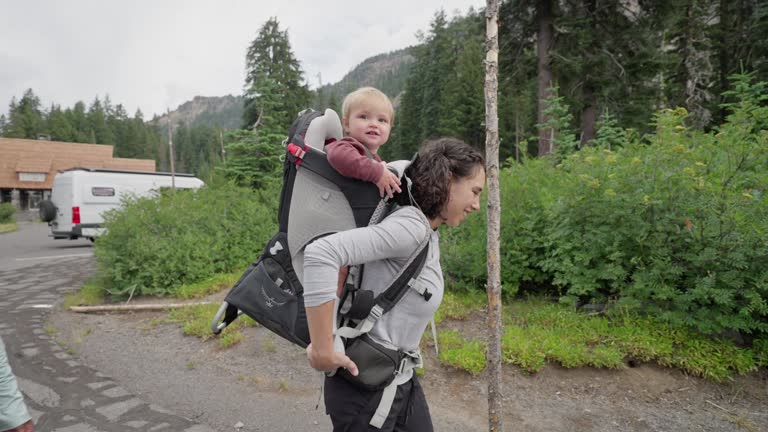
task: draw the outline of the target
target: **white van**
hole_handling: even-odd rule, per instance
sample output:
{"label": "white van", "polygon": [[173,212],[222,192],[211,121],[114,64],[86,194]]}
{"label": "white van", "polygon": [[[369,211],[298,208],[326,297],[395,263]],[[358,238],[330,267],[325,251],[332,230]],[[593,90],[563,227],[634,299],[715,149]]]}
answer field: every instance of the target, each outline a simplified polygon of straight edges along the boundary
{"label": "white van", "polygon": [[[163,188],[172,188],[172,177],[170,173],[125,171],[101,169],[73,168],[60,172],[55,176],[50,201],[46,200],[40,203],[39,211],[41,219],[50,225],[53,239],[68,239],[87,238],[93,240],[104,231],[102,212],[120,207],[123,196],[130,194],[139,197],[151,195]],[[180,189],[194,189],[205,185],[202,181],[190,174],[175,174],[175,188]]]}

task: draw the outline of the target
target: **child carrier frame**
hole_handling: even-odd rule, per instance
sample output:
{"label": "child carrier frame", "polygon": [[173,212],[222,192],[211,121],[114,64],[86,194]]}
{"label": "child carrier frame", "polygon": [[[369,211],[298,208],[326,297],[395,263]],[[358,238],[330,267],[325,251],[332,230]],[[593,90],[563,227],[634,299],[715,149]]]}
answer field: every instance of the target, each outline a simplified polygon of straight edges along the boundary
{"label": "child carrier frame", "polygon": [[[211,329],[216,335],[244,313],[275,333],[300,346],[306,347],[310,341],[303,299],[303,268],[304,248],[313,241],[326,235],[378,222],[393,209],[394,203],[381,199],[375,184],[342,176],[329,164],[323,151],[325,144],[342,137],[341,121],[335,111],[329,109],[322,113],[311,110],[302,111],[292,126],[284,145],[286,149],[282,186],[278,214],[279,231],[268,242],[257,261],[251,264],[229,292],[214,318]],[[350,277],[345,285],[342,304],[348,299],[351,304],[349,316],[340,317],[362,322],[372,313],[384,314],[397,303],[419,273],[426,259],[427,249],[425,242],[387,289],[375,298],[359,288],[359,269],[350,269]],[[387,165],[402,178],[409,161],[397,161]],[[351,338],[368,331],[350,333],[346,333]]]}

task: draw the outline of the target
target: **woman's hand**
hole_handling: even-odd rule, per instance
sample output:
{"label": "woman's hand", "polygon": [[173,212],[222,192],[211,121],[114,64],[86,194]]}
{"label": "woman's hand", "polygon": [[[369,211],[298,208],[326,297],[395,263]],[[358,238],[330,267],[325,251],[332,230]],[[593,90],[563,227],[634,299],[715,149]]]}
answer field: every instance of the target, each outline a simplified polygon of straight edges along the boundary
{"label": "woman's hand", "polygon": [[29,421],[15,428],[9,430],[6,432],[34,432],[34,425],[31,419]]}
{"label": "woman's hand", "polygon": [[354,376],[358,376],[358,369],[356,365],[349,357],[342,353],[337,352],[323,353],[314,350],[311,342],[306,349],[307,354],[310,364],[314,369],[325,372],[332,372],[340,368],[346,369]]}

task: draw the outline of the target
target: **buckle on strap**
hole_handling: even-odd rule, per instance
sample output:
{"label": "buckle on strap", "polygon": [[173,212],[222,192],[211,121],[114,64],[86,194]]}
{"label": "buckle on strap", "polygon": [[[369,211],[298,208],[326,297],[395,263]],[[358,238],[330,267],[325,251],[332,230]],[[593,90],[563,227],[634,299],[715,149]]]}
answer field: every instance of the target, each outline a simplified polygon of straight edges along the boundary
{"label": "buckle on strap", "polygon": [[382,316],[384,312],[382,307],[378,305],[374,305],[371,310],[369,314],[368,320],[377,321]]}
{"label": "buckle on strap", "polygon": [[405,370],[407,364],[409,360],[408,357],[404,357],[400,362],[399,367],[395,370],[394,374],[397,375],[402,374]]}
{"label": "buckle on strap", "polygon": [[420,351],[409,352],[401,351],[400,352],[403,356],[396,371],[395,370],[395,375],[398,375],[410,370],[417,368],[424,366],[423,365],[422,359]]}
{"label": "buckle on strap", "polygon": [[347,327],[342,327],[335,330],[335,334],[341,337],[349,339],[350,338],[354,338],[370,331],[373,327],[375,323],[383,314],[383,309],[378,305],[374,305],[367,318],[359,322],[355,328]]}
{"label": "buckle on strap", "polygon": [[432,294],[427,288],[424,283],[420,281],[416,278],[411,278],[407,284],[411,289],[413,289],[427,301],[429,301],[432,296]]}
{"label": "buckle on strap", "polygon": [[295,157],[302,160],[306,153],[306,146],[305,148],[301,148],[301,147],[293,143],[289,143],[287,146],[287,151],[293,155]]}

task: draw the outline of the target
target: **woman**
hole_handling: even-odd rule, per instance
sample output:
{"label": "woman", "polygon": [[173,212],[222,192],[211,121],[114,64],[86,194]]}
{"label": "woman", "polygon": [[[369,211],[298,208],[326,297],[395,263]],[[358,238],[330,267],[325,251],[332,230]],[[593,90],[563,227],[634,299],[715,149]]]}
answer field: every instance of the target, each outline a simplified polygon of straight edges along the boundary
{"label": "woman", "polygon": [[[424,144],[405,175],[412,180],[409,193],[405,191],[398,197],[404,206],[393,212],[378,224],[339,233],[319,239],[306,248],[304,270],[304,297],[312,344],[306,349],[310,365],[317,370],[329,372],[344,368],[352,375],[358,375],[358,367],[347,355],[333,351],[333,330],[337,277],[340,267],[366,263],[362,286],[377,294],[383,291],[421,243],[429,238],[429,253],[418,280],[432,295],[428,298],[410,289],[393,309],[380,318],[369,333],[371,339],[389,348],[418,352],[420,338],[443,298],[443,278],[439,260],[439,242],[438,229],[441,225],[458,226],[469,213],[479,210],[480,198],[485,182],[484,158],[479,151],[457,139],[441,138]],[[337,375],[326,378],[325,387],[326,412],[330,415],[335,431],[354,431],[379,430],[369,425],[381,401],[383,391],[364,391]],[[380,430],[387,431],[433,431],[432,422],[422,388],[410,370],[395,377],[396,391],[392,405]]]}

